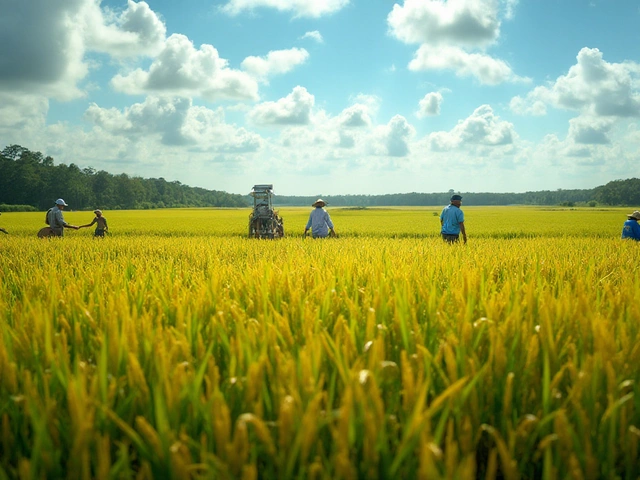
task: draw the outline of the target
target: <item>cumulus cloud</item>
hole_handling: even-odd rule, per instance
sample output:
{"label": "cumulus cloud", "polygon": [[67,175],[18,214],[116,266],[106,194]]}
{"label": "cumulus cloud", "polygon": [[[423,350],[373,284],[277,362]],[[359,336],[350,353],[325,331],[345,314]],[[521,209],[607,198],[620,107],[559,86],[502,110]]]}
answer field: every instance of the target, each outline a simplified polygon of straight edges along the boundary
{"label": "cumulus cloud", "polygon": [[285,50],[270,51],[266,57],[260,57],[252,56],[245,58],[241,65],[242,69],[254,76],[263,80],[272,75],[277,74],[283,74],[292,70],[297,66],[306,62],[309,56],[307,50],[299,48],[293,48]]}
{"label": "cumulus cloud", "polygon": [[526,115],[539,116],[546,115],[547,112],[546,105],[543,101],[537,99],[535,93],[530,92],[525,98],[518,96],[512,98],[509,104],[511,111],[519,115]]}
{"label": "cumulus cloud", "polygon": [[76,84],[87,75],[88,69],[83,62],[85,47],[81,31],[74,22],[77,13],[88,0],[70,0],[66,2],[51,2],[47,0],[34,0],[28,2],[22,1],[4,2],[0,24],[0,43],[3,53],[0,57],[0,87],[4,90],[43,94],[65,101],[82,95]]}
{"label": "cumulus cloud", "polygon": [[318,43],[323,43],[324,41],[323,37],[319,31],[315,30],[316,31],[309,31],[304,34],[301,38],[302,39],[312,39],[316,41]]}
{"label": "cumulus cloud", "polygon": [[573,140],[576,144],[585,144],[589,145],[596,144],[609,144],[611,142],[608,136],[613,124],[613,120],[603,118],[577,117],[569,121],[570,125],[569,130],[569,138]]}
{"label": "cumulus cloud", "polygon": [[404,42],[410,44],[455,45],[473,47],[485,46],[495,42],[500,33],[499,4],[497,0],[452,0],[448,1],[436,0],[405,0],[403,7],[396,4],[387,19],[393,35]]}
{"label": "cumulus cloud", "polygon": [[24,95],[18,96],[7,93],[0,92],[0,129],[30,130],[35,127],[44,127],[45,121],[49,106],[48,100],[43,96],[31,95]]}
{"label": "cumulus cloud", "polygon": [[480,53],[468,53],[461,48],[453,47],[434,47],[427,45],[422,45],[416,53],[414,58],[409,64],[409,69],[414,71],[427,70],[454,70],[458,76],[475,76],[482,84],[495,85],[508,81],[515,82],[525,82],[529,80],[516,76],[505,62]]}
{"label": "cumulus cloud", "polygon": [[536,110],[535,104],[546,104],[563,109],[579,111],[587,115],[609,117],[640,117],[640,65],[632,62],[616,63],[608,63],[603,58],[603,54],[598,49],[582,48],[577,56],[577,64],[572,66],[566,75],[561,76],[548,86],[539,86],[527,94],[525,98],[515,97],[511,103],[516,109],[527,113]]}
{"label": "cumulus cloud", "polygon": [[3,47],[3,53],[0,57],[0,86],[3,90],[43,95],[65,101],[80,97],[85,93],[77,86],[86,76],[89,70],[85,55],[91,51],[104,52],[119,57],[155,53],[164,40],[165,26],[145,3],[129,1],[126,10],[119,15],[100,8],[99,3],[94,0],[69,0],[65,1],[31,0],[4,2],[0,19],[0,43]]}
{"label": "cumulus cloud", "polygon": [[148,71],[138,69],[128,74],[115,76],[111,82],[116,90],[130,94],[142,94],[152,92],[177,96],[201,96],[209,100],[226,99],[254,100],[258,98],[258,83],[247,73],[229,68],[226,60],[221,58],[214,46],[203,44],[198,51],[185,35],[173,34],[167,40],[162,51],[151,65]]}
{"label": "cumulus cloud", "polygon": [[409,155],[410,149],[409,145],[416,132],[414,127],[401,115],[396,115],[385,125],[381,125],[376,128],[374,132],[374,137],[372,140],[372,154],[394,157],[405,157]]}
{"label": "cumulus cloud", "polygon": [[162,49],[166,34],[166,27],[156,13],[152,11],[147,3],[143,1],[138,3],[128,0],[127,9],[119,14],[113,12],[100,10],[98,2],[85,2],[83,17],[88,49],[105,52],[117,58],[123,58],[141,55],[154,55]]}
{"label": "cumulus cloud", "polygon": [[289,12],[293,13],[294,17],[302,17],[315,18],[334,13],[338,11],[349,4],[349,0],[245,0],[231,0],[221,7],[222,11],[232,16],[237,15],[245,11],[252,11],[258,8],[272,8],[282,12]]}
{"label": "cumulus cloud", "polygon": [[365,104],[355,104],[343,110],[338,117],[339,119],[339,124],[344,127],[366,127],[371,126],[372,122],[370,114],[370,108]]}
{"label": "cumulus cloud", "polygon": [[315,100],[314,96],[303,87],[297,85],[289,95],[274,102],[265,102],[256,106],[249,112],[248,117],[254,124],[263,125],[305,125],[310,123],[311,113]]}
{"label": "cumulus cloud", "polygon": [[443,97],[441,93],[437,92],[430,92],[421,99],[419,103],[419,109],[417,113],[418,118],[422,118],[430,116],[436,116],[440,114],[440,108],[443,101]]}
{"label": "cumulus cloud", "polygon": [[475,110],[472,115],[461,121],[449,132],[435,132],[429,135],[429,141],[431,149],[437,151],[445,151],[469,145],[502,146],[512,144],[517,137],[516,133],[513,126],[510,122],[501,121],[489,105],[482,105]]}
{"label": "cumulus cloud", "polygon": [[387,19],[391,35],[408,44],[421,44],[409,66],[414,71],[447,69],[455,71],[459,76],[475,76],[484,84],[494,85],[505,82],[529,81],[514,74],[508,64],[485,53],[485,49],[495,43],[500,36],[501,12],[507,17],[511,16],[517,0],[405,0],[403,6],[396,4]]}
{"label": "cumulus cloud", "polygon": [[204,107],[192,105],[191,100],[186,98],[148,97],[145,101],[128,107],[121,111],[115,108],[105,109],[93,103],[85,113],[85,119],[101,129],[111,134],[133,140],[143,137],[158,136],[162,144],[170,146],[196,146],[202,150],[208,150],[224,153],[252,152],[260,148],[262,141],[258,135],[225,123],[222,109],[212,110]]}

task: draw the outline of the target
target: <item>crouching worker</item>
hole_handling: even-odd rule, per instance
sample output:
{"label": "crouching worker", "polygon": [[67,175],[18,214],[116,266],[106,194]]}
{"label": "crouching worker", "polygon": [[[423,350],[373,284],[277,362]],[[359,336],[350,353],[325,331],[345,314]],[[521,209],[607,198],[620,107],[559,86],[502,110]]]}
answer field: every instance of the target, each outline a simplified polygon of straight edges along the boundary
{"label": "crouching worker", "polygon": [[313,238],[324,238],[328,236],[336,237],[333,223],[328,212],[323,207],[327,204],[321,199],[319,199],[311,205],[315,207],[310,214],[309,219],[305,228],[304,235],[306,237],[308,231],[311,227]]}
{"label": "crouching worker", "polygon": [[624,222],[621,238],[624,239],[628,239],[638,241],[640,241],[640,225],[637,223],[640,219],[640,211],[635,210],[632,214],[627,215],[628,220]]}
{"label": "crouching worker", "polygon": [[102,211],[98,209],[94,210],[95,217],[90,224],[83,225],[78,228],[86,228],[90,227],[96,223],[96,228],[94,234],[95,237],[104,237],[107,230],[108,232],[108,227],[106,219],[102,214]]}
{"label": "crouching worker", "polygon": [[64,219],[63,213],[64,207],[68,206],[62,198],[60,198],[55,202],[55,206],[47,211],[47,222],[51,230],[50,235],[62,237],[64,234],[64,229],[67,228],[78,230],[78,226],[68,224]]}

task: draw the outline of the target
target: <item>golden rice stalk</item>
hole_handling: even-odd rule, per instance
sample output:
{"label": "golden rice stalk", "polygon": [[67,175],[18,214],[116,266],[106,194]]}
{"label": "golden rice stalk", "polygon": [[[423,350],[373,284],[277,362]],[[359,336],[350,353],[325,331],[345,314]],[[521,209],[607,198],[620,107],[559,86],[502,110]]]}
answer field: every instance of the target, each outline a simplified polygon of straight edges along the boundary
{"label": "golden rice stalk", "polygon": [[158,434],[152,425],[142,416],[136,416],[135,421],[135,428],[150,447],[157,457],[160,460],[164,459],[164,450],[162,446],[162,443]]}
{"label": "golden rice stalk", "polygon": [[512,456],[505,442],[499,432],[494,428],[488,425],[482,425],[482,429],[490,434],[495,441],[498,454],[499,455],[502,467],[502,471],[506,480],[515,480],[519,478],[516,461]]}
{"label": "golden rice stalk", "polygon": [[253,426],[255,435],[265,448],[269,456],[274,456],[276,452],[275,445],[270,432],[266,424],[259,418],[255,415],[250,413],[246,413],[239,416],[237,422],[243,422]]}
{"label": "golden rice stalk", "polygon": [[279,409],[278,420],[278,444],[281,451],[286,451],[291,444],[294,435],[296,424],[297,424],[296,419],[299,414],[295,406],[295,401],[293,397],[288,394],[282,401]]}
{"label": "golden rice stalk", "polygon": [[137,393],[139,402],[144,405],[149,401],[149,389],[143,372],[136,355],[130,352],[128,355],[128,360],[126,369],[129,386]]}

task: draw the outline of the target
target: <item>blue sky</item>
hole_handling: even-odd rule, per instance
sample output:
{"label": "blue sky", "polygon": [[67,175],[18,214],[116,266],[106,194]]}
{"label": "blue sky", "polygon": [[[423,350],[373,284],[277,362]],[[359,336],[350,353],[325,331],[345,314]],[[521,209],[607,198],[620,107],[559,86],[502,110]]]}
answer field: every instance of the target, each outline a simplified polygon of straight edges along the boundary
{"label": "blue sky", "polygon": [[548,189],[591,188],[615,179],[637,177],[640,154],[640,5],[636,0],[221,0],[127,0],[0,0],[0,148],[14,143],[53,156],[56,162],[146,177],[159,177],[206,188],[246,194],[255,183],[274,183],[276,193],[291,195],[427,192],[454,190],[462,192],[517,192]]}

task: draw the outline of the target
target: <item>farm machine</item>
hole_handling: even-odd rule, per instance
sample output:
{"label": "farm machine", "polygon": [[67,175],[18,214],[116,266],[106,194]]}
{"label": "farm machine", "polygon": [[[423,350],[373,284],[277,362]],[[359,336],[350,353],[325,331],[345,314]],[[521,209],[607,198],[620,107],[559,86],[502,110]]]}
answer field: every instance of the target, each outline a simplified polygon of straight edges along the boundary
{"label": "farm machine", "polygon": [[283,220],[274,209],[272,204],[273,188],[273,184],[263,184],[259,185],[255,185],[250,193],[254,201],[253,210],[249,216],[248,234],[249,238],[263,238],[267,239],[280,238],[284,236],[284,231]]}

